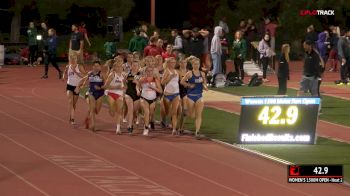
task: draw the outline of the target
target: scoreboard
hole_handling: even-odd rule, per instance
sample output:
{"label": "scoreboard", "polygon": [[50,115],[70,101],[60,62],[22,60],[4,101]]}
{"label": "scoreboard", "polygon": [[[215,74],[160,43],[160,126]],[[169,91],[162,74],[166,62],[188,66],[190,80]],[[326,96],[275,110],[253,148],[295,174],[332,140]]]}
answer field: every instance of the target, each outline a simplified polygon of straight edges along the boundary
{"label": "scoreboard", "polygon": [[269,143],[290,144],[315,144],[315,134],[319,111],[320,103],[320,98],[310,97],[243,97],[241,100],[241,110],[238,139],[238,143],[247,144],[265,144]]}

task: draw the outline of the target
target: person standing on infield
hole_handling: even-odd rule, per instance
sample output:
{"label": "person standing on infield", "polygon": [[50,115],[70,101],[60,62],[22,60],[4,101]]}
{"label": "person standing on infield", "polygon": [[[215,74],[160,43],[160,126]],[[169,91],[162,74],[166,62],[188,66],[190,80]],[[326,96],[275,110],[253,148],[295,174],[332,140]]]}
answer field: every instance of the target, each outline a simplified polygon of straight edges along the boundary
{"label": "person standing on infield", "polygon": [[289,60],[290,45],[288,44],[284,44],[282,45],[281,54],[282,52],[280,59],[277,76],[278,76],[278,85],[279,83],[278,90],[278,95],[286,95],[287,89],[287,80],[291,79],[290,78],[289,71],[289,64],[290,58]]}
{"label": "person standing on infield", "polygon": [[304,49],[306,53],[304,58],[303,75],[300,84],[300,89],[298,92],[298,96],[303,95],[307,93],[310,93],[312,97],[313,96],[319,96],[319,79],[321,76],[321,69],[322,61],[319,54],[313,49],[313,45],[312,41],[308,40],[305,40],[303,44]]}
{"label": "person standing on infield", "polygon": [[84,39],[82,33],[78,31],[78,26],[75,24],[73,24],[72,27],[72,32],[69,44],[69,56],[76,56],[78,60],[78,64],[83,64],[83,55]]}
{"label": "person standing on infield", "polygon": [[62,77],[62,72],[58,66],[56,60],[57,41],[56,32],[55,30],[51,28],[51,29],[48,30],[47,46],[47,50],[44,56],[45,72],[43,76],[42,75],[42,79],[47,79],[48,77],[49,64],[51,61],[51,63],[56,70],[57,70],[59,75],[58,78],[61,79]]}

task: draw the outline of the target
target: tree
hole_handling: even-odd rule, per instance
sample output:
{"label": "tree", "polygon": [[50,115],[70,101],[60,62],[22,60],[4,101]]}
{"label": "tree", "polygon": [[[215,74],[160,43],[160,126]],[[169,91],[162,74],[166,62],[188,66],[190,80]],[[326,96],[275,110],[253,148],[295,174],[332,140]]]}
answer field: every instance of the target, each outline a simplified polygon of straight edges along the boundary
{"label": "tree", "polygon": [[[129,13],[134,5],[133,0],[120,0],[116,1],[112,0],[40,0],[36,1],[32,1],[32,3],[35,3],[38,9],[41,16],[45,16],[48,14],[57,14],[61,17],[65,17],[69,8],[72,4],[76,4],[82,7],[86,6],[95,7],[100,7],[106,10],[107,14],[111,15],[122,16],[123,18],[127,18]],[[18,42],[20,37],[21,17],[21,11],[23,10],[24,6],[28,4],[28,0],[11,0],[11,6],[10,10],[13,14],[11,25],[11,31],[10,42]]]}
{"label": "tree", "polygon": [[18,42],[19,40],[20,34],[21,16],[21,12],[25,4],[25,3],[29,3],[25,0],[12,0],[11,3],[11,8],[8,10],[13,13],[13,14],[11,22],[11,26],[10,41],[13,42]]}

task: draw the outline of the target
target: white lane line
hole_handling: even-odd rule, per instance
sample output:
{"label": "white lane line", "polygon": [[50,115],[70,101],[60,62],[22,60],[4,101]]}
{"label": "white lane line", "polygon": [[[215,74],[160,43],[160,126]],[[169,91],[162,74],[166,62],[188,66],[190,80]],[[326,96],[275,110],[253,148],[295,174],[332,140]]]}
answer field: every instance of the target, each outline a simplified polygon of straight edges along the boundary
{"label": "white lane line", "polygon": [[[110,138],[101,135],[95,134],[99,137],[103,139],[119,145],[125,148],[143,155],[163,163],[164,164],[168,165],[184,172],[192,175],[203,180],[218,186],[222,188],[226,189],[241,195],[248,195],[246,194],[241,192],[237,190],[226,186],[222,184],[205,177],[196,173],[186,169],[182,167],[180,167],[174,164],[156,157],[147,153],[140,151],[136,149],[120,143],[110,139]],[[27,105],[28,104],[19,103],[18,101],[18,104],[20,104],[26,107],[30,108],[39,112],[47,115],[57,120],[61,121],[65,123],[66,121],[57,117],[47,113],[39,109],[37,109]]]}
{"label": "white lane line", "polygon": [[46,196],[50,196],[49,194],[42,190],[38,187],[33,184],[20,175],[18,174],[14,171],[4,165],[0,163],[0,166],[17,177],[18,178],[30,186],[34,189],[38,191],[44,195]]}
{"label": "white lane line", "polygon": [[[101,159],[120,168],[124,169],[124,170],[141,178],[148,182],[149,182],[167,190],[177,195],[183,195],[166,187],[157,183],[130,170],[126,168],[120,166],[100,156],[85,149],[79,147],[56,136],[47,132],[46,131],[39,128],[35,127],[30,124],[26,123],[23,121],[17,118],[12,116],[12,117],[21,123],[26,125],[27,126],[32,128],[37,131],[54,138],[70,146],[86,153],[92,155]],[[2,97],[7,100],[18,104],[31,109],[31,110],[39,112],[64,123],[66,124],[66,121],[53,115],[52,115],[41,110],[30,106],[28,104],[24,104],[20,102],[10,99],[0,94],[0,97]],[[1,110],[0,113],[2,113],[5,115],[9,115]]]}
{"label": "white lane line", "polygon": [[291,188],[275,181],[269,179],[263,176],[259,175],[256,174],[244,169],[237,167],[235,167],[227,163],[210,157],[193,151],[180,147],[177,146],[169,142],[165,142],[167,143],[171,146],[196,155],[223,165],[239,171],[253,176],[260,179],[276,185],[286,189],[292,191],[303,194],[304,195],[311,195],[307,193],[300,191],[296,189]]}
{"label": "white lane line", "polygon": [[[246,148],[238,146],[239,145],[234,145],[215,139],[210,139],[213,141],[222,145],[224,145],[243,151],[259,156],[263,158],[277,162],[288,165],[289,164],[294,164],[292,163],[287,161],[264,153]],[[48,98],[42,96],[36,93],[35,92],[36,88],[34,88],[33,87],[32,92],[36,97],[47,100],[52,103],[57,105],[61,105],[63,106],[64,104],[59,103]],[[221,107],[211,106],[206,106],[208,107],[234,114],[241,115],[237,112],[234,112],[220,108]],[[350,142],[335,138],[331,138],[327,136],[321,135],[319,136],[324,137],[332,139],[337,141],[346,143],[350,143]],[[350,127],[348,127],[341,125],[324,121],[324,122],[340,126],[348,128],[350,128]],[[344,181],[343,185],[350,187],[350,183]],[[104,122],[110,122],[103,119],[97,118],[100,120]],[[81,111],[77,111],[80,113],[81,113]],[[280,185],[284,186],[283,184]]]}
{"label": "white lane line", "polygon": [[[22,144],[7,136],[1,133],[0,134],[0,135],[10,141],[23,148],[41,158],[55,165],[72,174],[77,177],[93,186],[110,195],[115,195],[111,193],[100,187],[99,186],[92,183],[81,176],[63,167],[47,158],[43,155],[37,152]],[[6,115],[11,118],[16,120],[20,122],[23,122],[15,117],[5,114]],[[1,110],[0,113],[3,113]],[[23,123],[24,125],[24,122]]]}

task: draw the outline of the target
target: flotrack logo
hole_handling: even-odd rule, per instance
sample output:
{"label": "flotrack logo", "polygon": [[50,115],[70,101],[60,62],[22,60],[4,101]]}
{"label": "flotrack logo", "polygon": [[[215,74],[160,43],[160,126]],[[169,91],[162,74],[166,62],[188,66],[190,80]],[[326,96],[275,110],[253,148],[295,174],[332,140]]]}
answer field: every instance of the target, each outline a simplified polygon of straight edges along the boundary
{"label": "flotrack logo", "polygon": [[301,15],[299,16],[308,16],[306,15],[313,16],[326,16],[335,15],[335,11],[333,10],[300,10],[299,14]]}

